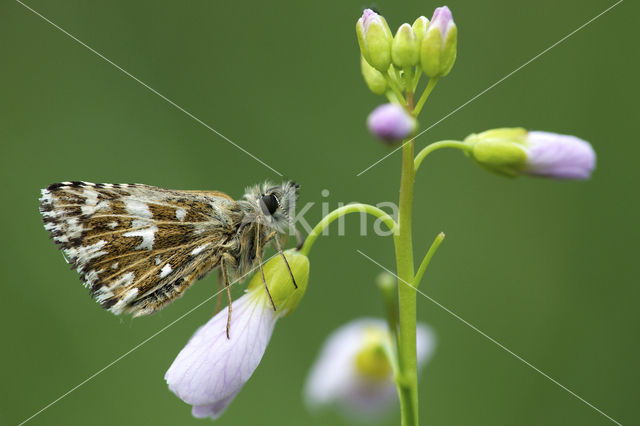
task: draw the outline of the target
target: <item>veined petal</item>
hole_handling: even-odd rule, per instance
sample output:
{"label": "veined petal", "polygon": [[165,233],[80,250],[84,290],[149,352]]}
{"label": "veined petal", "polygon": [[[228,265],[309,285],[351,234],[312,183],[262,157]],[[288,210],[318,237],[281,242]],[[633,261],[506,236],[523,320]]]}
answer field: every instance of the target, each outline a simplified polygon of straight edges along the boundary
{"label": "veined petal", "polygon": [[192,412],[195,417],[219,417],[250,377],[260,362],[273,331],[278,316],[269,305],[265,295],[259,293],[257,289],[247,293],[234,302],[230,338],[226,337],[227,308],[221,311],[197,331],[178,355],[165,375],[170,390],[183,400],[194,406]]}
{"label": "veined petal", "polygon": [[532,131],[528,133],[527,164],[525,172],[536,175],[552,177],[558,179],[588,179],[595,167],[596,161],[596,154],[589,143],[575,136],[539,131]]}
{"label": "veined petal", "polygon": [[197,405],[192,407],[192,415],[197,418],[203,418],[210,417],[214,419],[218,418],[222,414],[226,408],[235,397],[239,391],[223,399],[208,405]]}

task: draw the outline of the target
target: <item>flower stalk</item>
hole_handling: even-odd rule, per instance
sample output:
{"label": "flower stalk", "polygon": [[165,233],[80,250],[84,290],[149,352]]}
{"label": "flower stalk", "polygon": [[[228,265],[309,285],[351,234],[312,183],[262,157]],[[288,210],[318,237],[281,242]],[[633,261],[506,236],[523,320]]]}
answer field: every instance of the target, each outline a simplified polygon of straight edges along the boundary
{"label": "flower stalk", "polygon": [[301,254],[308,256],[311,249],[315,241],[325,228],[331,224],[335,220],[350,213],[367,213],[381,220],[393,234],[395,236],[397,232],[397,225],[394,219],[384,211],[374,206],[361,203],[354,203],[336,209],[331,212],[322,219],[312,230],[307,237],[303,245],[300,249]]}
{"label": "flower stalk", "polygon": [[401,425],[406,426],[418,426],[418,397],[416,335],[416,293],[413,288],[414,276],[413,250],[412,239],[412,217],[413,193],[415,177],[414,160],[414,139],[403,143],[402,150],[402,162],[399,203],[399,232],[395,242],[395,249],[398,280],[407,285],[398,284],[398,306],[399,310],[398,325],[398,356],[399,378],[397,385],[401,408]]}
{"label": "flower stalk", "polygon": [[430,154],[434,151],[444,148],[452,148],[459,149],[463,151],[470,152],[472,147],[465,143],[455,140],[444,140],[435,142],[428,145],[419,152],[416,156],[414,162],[414,169],[416,173],[423,160]]}

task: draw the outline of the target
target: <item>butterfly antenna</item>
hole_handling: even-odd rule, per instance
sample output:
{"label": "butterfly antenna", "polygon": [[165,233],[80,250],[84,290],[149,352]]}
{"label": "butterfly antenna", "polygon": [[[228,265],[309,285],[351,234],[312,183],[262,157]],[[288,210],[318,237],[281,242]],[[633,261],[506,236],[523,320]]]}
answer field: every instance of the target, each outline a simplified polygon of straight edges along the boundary
{"label": "butterfly antenna", "polygon": [[[299,230],[298,230],[294,221],[290,216],[284,207],[283,207],[278,198],[274,196],[278,205],[287,219],[290,225],[294,230],[297,241],[296,250],[300,250],[304,243],[304,239],[301,234]],[[285,261],[286,263],[286,258]]]}
{"label": "butterfly antenna", "polygon": [[273,240],[275,247],[279,254],[282,258],[287,268],[292,281],[295,288],[297,289],[298,287],[291,269],[286,257],[283,253],[277,234]]}

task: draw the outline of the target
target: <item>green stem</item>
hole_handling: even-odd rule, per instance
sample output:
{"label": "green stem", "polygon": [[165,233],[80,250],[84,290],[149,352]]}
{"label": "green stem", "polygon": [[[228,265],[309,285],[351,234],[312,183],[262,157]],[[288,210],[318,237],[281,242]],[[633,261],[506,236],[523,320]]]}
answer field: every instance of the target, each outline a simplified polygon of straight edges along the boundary
{"label": "green stem", "polygon": [[385,95],[389,101],[389,102],[394,103],[402,103],[401,101],[397,99],[397,97],[393,91],[391,90],[387,90],[385,93]]}
{"label": "green stem", "polygon": [[396,300],[396,289],[398,284],[396,278],[386,271],[377,276],[377,284],[382,296],[390,332],[397,348],[398,312],[398,308]]}
{"label": "green stem", "polygon": [[399,87],[397,86],[396,81],[391,75],[387,74],[384,75],[384,76],[389,86],[392,90],[398,99],[399,103],[400,101],[403,106],[406,102]]}
{"label": "green stem", "polygon": [[413,191],[415,177],[414,164],[414,140],[402,144],[402,164],[399,205],[399,233],[395,240],[395,247],[398,279],[411,285],[398,285],[398,306],[399,310],[398,323],[398,352],[399,376],[397,380],[398,391],[401,407],[401,426],[418,426],[418,399],[416,345],[416,293],[412,287],[414,279],[414,271],[411,229],[412,217]]}
{"label": "green stem", "polygon": [[465,151],[469,151],[473,148],[466,143],[454,140],[444,140],[442,141],[436,142],[429,145],[422,149],[415,158],[413,167],[416,173],[419,168],[423,160],[432,152],[439,149],[446,148],[454,148],[459,149]]}
{"label": "green stem", "polygon": [[310,249],[317,238],[328,225],[335,220],[347,214],[352,213],[364,212],[379,218],[393,233],[395,239],[397,232],[397,225],[394,219],[384,211],[376,207],[366,204],[358,203],[354,203],[336,209],[324,217],[312,230],[309,234],[300,250],[300,253],[308,256]]}
{"label": "green stem", "polygon": [[424,105],[430,94],[435,87],[438,81],[438,78],[430,78],[423,92],[414,109],[413,114],[416,118],[420,113]]}
{"label": "green stem", "polygon": [[400,373],[398,361],[392,339],[387,339],[383,345],[383,349],[392,369],[393,374],[397,381],[400,377]]}
{"label": "green stem", "polygon": [[416,67],[416,70],[412,84],[412,89],[415,93],[415,90],[417,86],[422,75],[422,71],[420,66]]}
{"label": "green stem", "polygon": [[444,239],[446,234],[440,232],[435,239],[431,245],[422,261],[418,270],[415,277],[414,285],[416,289],[419,285],[423,275],[427,268],[433,256]]}

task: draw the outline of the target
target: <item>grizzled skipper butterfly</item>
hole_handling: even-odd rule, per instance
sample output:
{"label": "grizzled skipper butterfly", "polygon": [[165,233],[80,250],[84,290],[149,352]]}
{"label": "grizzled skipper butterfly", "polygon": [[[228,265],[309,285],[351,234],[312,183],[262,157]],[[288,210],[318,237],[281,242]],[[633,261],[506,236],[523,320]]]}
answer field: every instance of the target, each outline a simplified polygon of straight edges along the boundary
{"label": "grizzled skipper butterfly", "polygon": [[[86,182],[64,182],[53,184],[41,191],[40,208],[45,226],[54,241],[64,252],[97,302],[115,314],[131,313],[135,316],[147,315],[159,310],[178,297],[194,282],[218,267],[229,298],[227,329],[228,338],[231,316],[230,280],[244,275],[259,264],[265,288],[269,294],[262,269],[262,256],[266,244],[272,242],[288,267],[293,284],[297,286],[277,238],[292,226],[290,212],[294,211],[299,185],[290,181],[277,186],[268,182],[248,188],[242,200],[234,200],[223,192],[169,190],[141,184],[97,184]],[[276,308],[269,293],[272,307]],[[301,239],[296,229],[299,245]]]}

